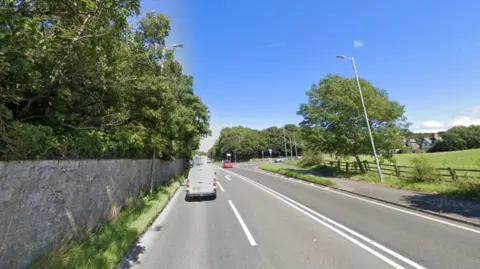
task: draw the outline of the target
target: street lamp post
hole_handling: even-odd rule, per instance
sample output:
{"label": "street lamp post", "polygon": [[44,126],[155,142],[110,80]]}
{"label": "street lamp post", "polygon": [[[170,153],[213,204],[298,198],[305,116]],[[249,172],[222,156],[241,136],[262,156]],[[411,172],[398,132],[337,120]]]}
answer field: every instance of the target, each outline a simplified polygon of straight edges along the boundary
{"label": "street lamp post", "polygon": [[380,181],[383,182],[383,176],[382,172],[378,158],[372,134],[366,109],[363,97],[363,95],[359,79],[354,59],[354,57],[347,57],[343,55],[336,56],[336,58],[343,59],[347,59],[351,60],[353,67],[356,79],[357,84],[359,91],[362,105],[366,122],[371,142],[375,159],[376,161],[377,166],[377,170],[379,177]]}
{"label": "street lamp post", "polygon": [[298,159],[297,144],[296,142],[295,131],[293,134],[295,149],[295,154],[297,161]]}
{"label": "street lamp post", "polygon": [[286,156],[284,156],[288,159],[287,145],[286,141],[285,128],[283,128],[284,143]]}

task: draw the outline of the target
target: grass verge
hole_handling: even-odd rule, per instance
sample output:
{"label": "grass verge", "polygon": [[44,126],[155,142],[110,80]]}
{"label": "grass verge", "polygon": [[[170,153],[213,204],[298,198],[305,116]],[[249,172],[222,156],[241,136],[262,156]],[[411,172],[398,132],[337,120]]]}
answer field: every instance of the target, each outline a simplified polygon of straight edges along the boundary
{"label": "grass verge", "polygon": [[464,198],[472,200],[480,200],[480,181],[473,179],[463,178],[456,181],[417,182],[410,180],[409,178],[399,177],[384,174],[384,181],[381,183],[376,172],[368,172],[365,174],[357,174],[355,175],[343,173],[335,173],[333,169],[320,165],[316,166],[306,165],[301,162],[295,161],[289,161],[286,163],[305,169],[311,169],[320,174],[324,174],[328,177],[338,177],[349,178],[370,183],[378,184],[382,184],[389,187],[406,190],[421,192],[432,194],[437,194],[448,195],[453,197]]}
{"label": "grass verge", "polygon": [[440,194],[445,195],[473,200],[480,200],[480,183],[476,180],[464,179],[460,179],[456,182],[452,181],[422,182],[418,182],[412,181],[407,178],[402,178],[388,175],[384,175],[384,182],[381,183],[376,172],[367,172],[369,173],[350,176],[353,179],[378,184],[382,184],[389,187],[400,189],[433,194]]}
{"label": "grass verge", "polygon": [[271,172],[287,176],[318,184],[330,187],[332,187],[335,185],[331,180],[314,175],[298,170],[286,168],[274,163],[264,163],[259,166],[260,169]]}
{"label": "grass verge", "polygon": [[184,177],[184,174],[178,178],[173,179],[158,187],[156,191],[151,195],[143,195],[124,210],[115,218],[111,221],[101,226],[96,232],[89,235],[87,239],[81,242],[70,242],[59,247],[43,256],[33,264],[31,268],[46,269],[101,269],[114,268],[117,263],[121,260],[131,244],[135,242],[153,222],[166,205],[171,197],[179,187]]}

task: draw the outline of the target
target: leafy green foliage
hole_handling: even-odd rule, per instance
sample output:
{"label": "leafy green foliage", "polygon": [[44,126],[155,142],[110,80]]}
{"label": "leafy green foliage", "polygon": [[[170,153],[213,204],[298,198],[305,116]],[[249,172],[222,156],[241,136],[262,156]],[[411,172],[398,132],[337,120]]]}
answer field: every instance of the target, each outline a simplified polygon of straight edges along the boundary
{"label": "leafy green foliage", "polygon": [[480,125],[472,125],[468,127],[463,126],[459,126],[453,127],[445,132],[442,136],[442,141],[436,141],[432,147],[427,152],[434,152],[453,151],[480,148]]}
{"label": "leafy green foliage", "polygon": [[139,0],[100,1],[83,0],[75,1],[41,0],[32,1],[2,1],[0,8],[0,101],[0,159],[91,158],[139,158],[150,157],[154,150],[159,158],[169,159],[181,156],[190,156],[199,145],[200,138],[209,134],[209,110],[193,92],[193,78],[182,74],[182,67],[173,57],[173,52],[166,49],[165,41],[170,29],[169,19],[164,15],[151,12],[139,20],[137,27],[130,29],[127,18],[139,13]]}
{"label": "leafy green foliage", "polygon": [[[363,154],[373,154],[357,86],[354,79],[329,74],[317,84],[312,85],[311,89],[306,92],[308,103],[302,104],[297,114],[304,118],[301,124],[303,137],[306,142],[306,147],[341,157],[356,156]],[[386,158],[390,158],[392,154],[391,150],[399,147],[401,142],[400,137],[408,125],[404,116],[404,107],[396,102],[389,100],[386,92],[375,87],[368,81],[361,79],[360,81],[371,127],[377,150]]]}
{"label": "leafy green foliage", "polygon": [[[272,157],[281,156],[286,156],[283,132],[283,128],[271,127],[261,130],[256,130],[240,126],[223,128],[219,137],[213,147],[209,150],[208,155],[212,158],[218,160],[225,159],[227,153],[231,153],[233,159],[236,152],[238,162],[239,161],[245,161],[254,158],[262,158],[262,151],[265,158],[269,157],[269,149],[272,149]],[[285,131],[287,142],[287,148],[288,155],[289,157],[292,149],[295,156],[295,151],[294,142],[296,141],[298,154],[301,155],[303,151],[303,141],[300,136],[300,132],[298,126],[291,124],[287,124],[285,127]],[[292,147],[290,147],[290,137],[292,142]]]}
{"label": "leafy green foliage", "polygon": [[410,176],[410,179],[415,182],[434,182],[441,181],[441,177],[438,171],[435,166],[428,161],[425,157],[421,156],[416,156],[411,159],[412,168]]}
{"label": "leafy green foliage", "polygon": [[313,149],[307,149],[309,150],[305,150],[304,154],[303,154],[301,162],[300,162],[302,167],[308,167],[320,164],[323,160],[323,154]]}

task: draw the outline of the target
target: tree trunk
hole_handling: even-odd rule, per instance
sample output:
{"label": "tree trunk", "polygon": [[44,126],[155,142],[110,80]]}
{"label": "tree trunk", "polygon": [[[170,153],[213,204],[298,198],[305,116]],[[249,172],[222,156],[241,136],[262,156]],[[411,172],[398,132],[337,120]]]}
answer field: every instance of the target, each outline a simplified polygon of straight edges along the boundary
{"label": "tree trunk", "polygon": [[361,173],[365,173],[365,169],[362,165],[361,161],[358,155],[355,155],[355,158],[359,168],[360,168]]}

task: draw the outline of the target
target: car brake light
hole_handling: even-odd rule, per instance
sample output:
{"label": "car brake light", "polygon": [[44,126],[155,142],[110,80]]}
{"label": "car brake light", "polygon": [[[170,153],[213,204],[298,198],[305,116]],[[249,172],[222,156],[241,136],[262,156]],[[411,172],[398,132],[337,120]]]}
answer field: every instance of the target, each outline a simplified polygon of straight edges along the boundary
{"label": "car brake light", "polygon": [[190,182],[188,179],[186,182],[186,188],[190,188]]}
{"label": "car brake light", "polygon": [[214,182],[213,185],[215,188],[217,184],[216,183],[216,178],[214,178]]}

